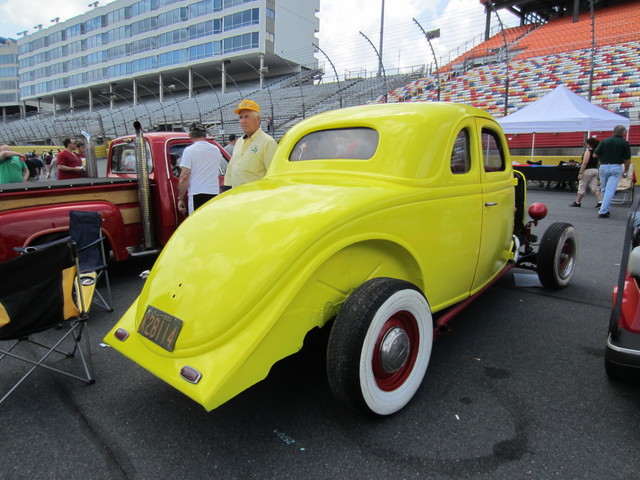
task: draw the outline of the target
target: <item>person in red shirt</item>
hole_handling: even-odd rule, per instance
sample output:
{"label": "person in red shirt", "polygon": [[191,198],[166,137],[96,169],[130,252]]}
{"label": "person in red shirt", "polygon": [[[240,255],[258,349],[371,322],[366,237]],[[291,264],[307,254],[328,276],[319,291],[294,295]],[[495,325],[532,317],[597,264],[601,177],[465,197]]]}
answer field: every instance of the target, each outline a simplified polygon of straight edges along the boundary
{"label": "person in red shirt", "polygon": [[56,166],[57,168],[58,174],[57,178],[60,180],[65,179],[70,179],[85,177],[85,171],[83,167],[82,161],[79,156],[75,153],[73,151],[76,147],[75,141],[67,137],[63,142],[65,149],[58,154]]}

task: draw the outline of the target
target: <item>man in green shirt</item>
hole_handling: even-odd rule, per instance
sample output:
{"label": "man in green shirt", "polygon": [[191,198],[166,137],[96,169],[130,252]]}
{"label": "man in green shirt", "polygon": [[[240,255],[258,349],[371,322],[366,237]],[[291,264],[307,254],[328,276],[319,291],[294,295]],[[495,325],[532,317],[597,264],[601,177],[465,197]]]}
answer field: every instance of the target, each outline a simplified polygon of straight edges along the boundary
{"label": "man in green shirt", "polygon": [[29,177],[29,171],[25,162],[20,159],[25,157],[17,152],[11,151],[9,145],[0,145],[0,184],[26,182]]}
{"label": "man in green shirt", "polygon": [[613,136],[606,139],[601,142],[594,151],[594,156],[599,160],[599,175],[602,188],[602,194],[603,198],[601,206],[599,210],[599,218],[606,218],[610,216],[610,205],[618,186],[621,176],[627,176],[629,170],[631,154],[630,146],[628,141],[623,138],[627,131],[626,127],[622,125],[617,125],[613,131]]}

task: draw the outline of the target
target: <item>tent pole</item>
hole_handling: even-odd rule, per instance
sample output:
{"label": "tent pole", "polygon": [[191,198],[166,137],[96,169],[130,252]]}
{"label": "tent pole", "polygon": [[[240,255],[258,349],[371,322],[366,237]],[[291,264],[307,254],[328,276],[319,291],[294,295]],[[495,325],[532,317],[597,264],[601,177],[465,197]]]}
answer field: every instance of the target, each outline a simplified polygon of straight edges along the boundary
{"label": "tent pole", "polygon": [[535,161],[534,160],[534,155],[535,137],[535,133],[534,131],[532,136],[531,153],[531,162]]}

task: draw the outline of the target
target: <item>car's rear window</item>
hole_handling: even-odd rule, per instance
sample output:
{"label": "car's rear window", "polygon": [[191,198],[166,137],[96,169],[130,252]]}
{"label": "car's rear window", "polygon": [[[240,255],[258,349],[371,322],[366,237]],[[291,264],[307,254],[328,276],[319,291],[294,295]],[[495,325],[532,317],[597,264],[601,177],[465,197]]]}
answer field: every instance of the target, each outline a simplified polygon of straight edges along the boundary
{"label": "car's rear window", "polygon": [[345,128],[317,131],[306,135],[297,142],[289,157],[289,161],[321,160],[330,159],[365,160],[370,159],[374,154],[378,146],[379,136],[377,131],[369,128]]}

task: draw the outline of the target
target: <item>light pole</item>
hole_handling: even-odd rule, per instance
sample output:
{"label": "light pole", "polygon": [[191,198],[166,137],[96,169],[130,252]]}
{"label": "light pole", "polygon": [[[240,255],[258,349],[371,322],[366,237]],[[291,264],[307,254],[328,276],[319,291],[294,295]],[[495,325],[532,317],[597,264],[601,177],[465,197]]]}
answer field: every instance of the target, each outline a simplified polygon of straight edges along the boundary
{"label": "light pole", "polygon": [[495,14],[498,20],[503,38],[504,45],[505,61],[505,78],[504,101],[504,116],[508,115],[508,109],[509,87],[509,70],[508,47],[508,43],[504,27],[500,17],[492,1],[488,0],[486,3],[492,10]]}
{"label": "light pole", "polygon": [[[110,102],[110,110],[113,110],[113,105],[115,105],[122,118],[124,127],[125,129],[125,134],[127,134],[128,133],[127,128],[127,124],[126,119],[120,107],[117,103],[113,102],[113,98],[110,94],[106,95],[100,94],[99,96],[103,98],[108,99]],[[118,136],[117,134],[116,132],[116,136]]]}
{"label": "light pole", "polygon": [[153,131],[153,123],[151,115],[146,104],[146,102],[143,102],[139,96],[133,91],[126,88],[124,88],[124,90],[136,97],[141,105],[143,106],[146,112],[149,119],[149,131]]}
{"label": "light pole", "polygon": [[334,72],[335,78],[336,76],[336,81],[338,84],[338,88],[340,107],[341,109],[343,106],[343,102],[342,91],[340,82],[338,74],[334,64],[333,63],[328,55],[317,45],[312,43],[313,46],[324,55],[327,60],[331,66]]}
{"label": "light pole", "polygon": [[185,87],[189,92],[191,98],[193,98],[196,104],[198,112],[199,120],[200,123],[202,123],[202,114],[199,103],[191,88],[183,82],[175,77],[172,77],[173,80],[179,83]]}
{"label": "light pole", "polygon": [[168,125],[167,116],[166,117],[166,112],[163,105],[159,100],[155,93],[152,90],[140,83],[138,83],[138,87],[140,87],[144,89],[150,93],[159,104],[162,111],[165,124],[165,132]]}
{"label": "light pole", "polygon": [[[92,110],[91,111],[92,106],[93,105],[89,102],[79,99],[75,100],[82,103],[83,103],[89,107],[90,108],[89,112],[89,116],[90,118],[91,114],[95,114],[97,118],[98,126],[100,135],[103,139],[106,138],[106,133],[104,129],[103,121],[102,120],[102,116],[98,113]],[[115,127],[115,122],[114,124],[114,129]],[[97,101],[100,103],[102,102]]]}
{"label": "light pole", "polygon": [[[271,135],[275,134],[275,118],[274,107],[270,89],[269,85],[267,84],[266,86],[270,101],[271,107],[271,120],[270,127],[267,129],[271,128]],[[248,62],[244,61],[247,65],[257,73],[260,77],[262,80],[262,72],[254,67]]]}
{"label": "light pole", "polygon": [[[176,97],[174,96],[173,91],[175,89],[175,85],[171,84],[172,85],[167,85],[166,88],[169,92],[171,96],[176,104],[179,113],[181,124],[181,128],[183,132],[184,130],[184,126],[185,124],[180,104]],[[164,85],[160,82],[157,81],[153,82],[160,86],[161,89],[165,88],[164,87]]]}
{"label": "light pole", "polygon": [[[298,81],[301,94],[302,110],[302,118],[305,119],[306,117],[306,110],[304,94],[302,87],[302,78],[300,73],[298,71]],[[275,56],[285,62],[294,75],[296,75],[296,73],[291,64],[285,59],[277,55]]]}
{"label": "light pole", "polygon": [[[117,137],[117,129],[113,115],[111,111],[109,111],[109,117],[111,120],[112,125],[114,130],[114,137]],[[106,108],[104,103],[99,100],[94,96],[93,99],[99,103],[105,111],[109,110]],[[106,140],[106,131],[104,136]]]}
{"label": "light pole", "polygon": [[385,103],[387,103],[388,97],[388,92],[386,74],[383,63],[382,62],[382,58],[379,52],[369,38],[361,31],[359,33],[365,38],[372,48],[376,54],[379,60],[379,66],[382,71],[384,84],[384,88],[385,92],[384,95]]}
{"label": "light pole", "polygon": [[218,68],[218,70],[225,74],[225,77],[228,77],[232,82],[238,91],[240,97],[240,101],[242,101],[244,97],[242,92],[238,85],[233,78],[226,70],[226,68],[224,69]]}
{"label": "light pole", "polygon": [[381,5],[381,21],[380,25],[379,52],[379,57],[378,76],[380,76],[383,69],[382,57],[383,49],[383,45],[384,23],[385,1],[386,0],[382,0]]}
{"label": "light pole", "polygon": [[412,19],[420,29],[426,38],[432,53],[434,61],[436,74],[437,90],[437,101],[441,101],[441,89],[439,72],[436,54],[432,45],[431,40],[440,37],[440,29],[433,30],[426,32],[419,22],[414,18]]}
{"label": "light pole", "polygon": [[595,66],[595,52],[596,48],[595,29],[594,0],[589,1],[590,6],[591,24],[591,36],[592,42],[590,64],[589,80],[588,93],[588,101],[590,102],[592,97],[593,85],[594,74]]}
{"label": "light pole", "polygon": [[218,108],[220,115],[220,131],[221,135],[224,135],[224,123],[222,110],[222,106],[219,98],[212,84],[202,75],[198,73],[194,70],[191,72],[196,75],[204,81],[210,88],[215,97],[218,104]]}

